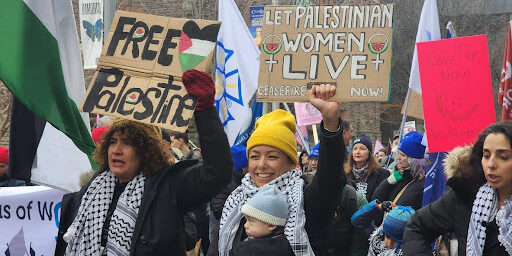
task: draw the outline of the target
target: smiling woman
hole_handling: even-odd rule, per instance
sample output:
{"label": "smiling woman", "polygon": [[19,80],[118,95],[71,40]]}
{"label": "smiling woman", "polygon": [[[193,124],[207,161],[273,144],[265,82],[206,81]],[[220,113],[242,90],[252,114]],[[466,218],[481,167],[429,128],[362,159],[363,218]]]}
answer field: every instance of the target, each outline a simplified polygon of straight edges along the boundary
{"label": "smiling woman", "polygon": [[[272,239],[255,238],[244,241],[248,236],[244,228],[245,220],[240,209],[249,200],[262,188],[272,185],[285,195],[289,208],[288,218],[283,228],[289,246],[289,251],[293,251],[295,255],[314,255],[315,250],[314,246],[334,215],[338,200],[341,196],[341,191],[347,182],[342,170],[345,152],[338,114],[339,103],[326,101],[335,94],[335,86],[322,84],[313,86],[309,95],[311,104],[319,110],[323,118],[319,134],[320,138],[318,170],[312,182],[308,184],[302,177],[302,172],[296,169],[298,161],[295,138],[295,119],[293,115],[283,110],[277,110],[263,116],[256,121],[255,129],[247,143],[248,165],[248,173],[242,180],[242,184],[231,193],[224,205],[220,226],[218,245],[218,251],[210,255],[230,255],[230,251],[244,246],[250,248],[250,244],[258,248],[259,252],[251,255],[274,255],[271,250]],[[268,246],[261,246],[262,242]],[[216,245],[215,239],[212,244]]]}

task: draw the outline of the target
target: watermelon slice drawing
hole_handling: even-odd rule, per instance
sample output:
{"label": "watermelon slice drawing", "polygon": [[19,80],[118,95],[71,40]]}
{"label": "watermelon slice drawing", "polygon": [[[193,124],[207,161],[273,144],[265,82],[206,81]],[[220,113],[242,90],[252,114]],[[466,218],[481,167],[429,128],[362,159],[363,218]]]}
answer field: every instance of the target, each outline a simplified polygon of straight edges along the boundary
{"label": "watermelon slice drawing", "polygon": [[212,24],[200,29],[195,21],[190,20],[185,23],[182,29],[178,47],[179,57],[182,72],[195,68],[198,65],[212,52],[215,47],[220,24]]}
{"label": "watermelon slice drawing", "polygon": [[[278,53],[281,49],[282,45],[281,40],[278,36],[274,35],[268,35],[264,38],[262,46],[265,52],[270,55],[274,55]],[[277,43],[272,41],[276,41],[277,39]]]}
{"label": "watermelon slice drawing", "polygon": [[478,108],[478,103],[470,101],[470,100],[450,95],[440,92],[436,92],[436,103],[439,113],[448,119],[458,121],[462,121],[467,119],[471,117],[475,113]]}
{"label": "watermelon slice drawing", "polygon": [[131,37],[136,38],[140,38],[144,36],[145,32],[146,31],[142,28],[140,27],[138,28],[137,28],[133,34],[133,36]]}
{"label": "watermelon slice drawing", "polygon": [[135,93],[131,93],[126,99],[127,104],[128,103],[132,103],[132,104],[137,102],[138,96],[138,94],[134,92]]}

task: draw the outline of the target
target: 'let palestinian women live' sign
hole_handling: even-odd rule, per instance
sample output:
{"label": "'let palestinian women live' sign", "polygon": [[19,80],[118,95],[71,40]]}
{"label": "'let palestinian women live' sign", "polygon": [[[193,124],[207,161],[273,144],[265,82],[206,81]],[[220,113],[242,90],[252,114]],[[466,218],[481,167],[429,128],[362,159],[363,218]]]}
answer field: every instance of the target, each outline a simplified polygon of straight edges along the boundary
{"label": "'let palestinian women live' sign", "polygon": [[301,101],[307,101],[307,91],[313,84],[329,83],[337,86],[337,90],[333,100],[354,102],[387,101],[389,97],[392,47],[393,4],[380,4],[376,5],[284,7],[285,6],[265,6],[263,36],[258,86],[257,93],[258,101],[282,101],[286,102]]}
{"label": "'let palestinian women live' sign", "polygon": [[195,107],[196,101],[186,90],[181,81],[182,73],[190,69],[196,69],[208,72],[220,25],[218,21],[178,19],[121,11],[117,11],[105,45],[100,58],[98,68],[87,91],[87,96],[82,103],[81,111],[109,115],[142,122],[181,132],[185,132]]}

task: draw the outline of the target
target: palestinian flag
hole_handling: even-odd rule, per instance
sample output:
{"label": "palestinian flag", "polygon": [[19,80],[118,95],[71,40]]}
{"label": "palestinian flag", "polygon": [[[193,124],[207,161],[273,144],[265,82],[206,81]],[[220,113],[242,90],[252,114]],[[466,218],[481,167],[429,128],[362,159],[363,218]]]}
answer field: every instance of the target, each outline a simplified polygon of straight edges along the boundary
{"label": "palestinian flag", "polygon": [[[13,111],[11,135],[11,157],[9,163],[11,175],[15,178],[41,183],[69,190],[77,190],[79,174],[92,169],[88,156],[94,151],[95,147],[90,135],[88,116],[79,112],[77,106],[85,95],[85,90],[77,32],[71,1],[63,0],[32,1],[26,0],[9,0],[0,2],[0,34],[5,36],[0,41],[0,78],[25,110],[21,112]],[[18,170],[15,166],[27,167],[27,163],[17,163],[17,154],[35,154],[28,163],[31,170]],[[43,120],[35,121],[27,116],[27,112],[32,113]],[[19,113],[25,113],[21,117]]]}
{"label": "palestinian flag", "polygon": [[180,38],[178,47],[179,57],[182,72],[195,68],[198,65],[212,52],[216,44],[217,36],[221,24],[212,24],[200,29],[195,21],[190,20],[184,24]]}

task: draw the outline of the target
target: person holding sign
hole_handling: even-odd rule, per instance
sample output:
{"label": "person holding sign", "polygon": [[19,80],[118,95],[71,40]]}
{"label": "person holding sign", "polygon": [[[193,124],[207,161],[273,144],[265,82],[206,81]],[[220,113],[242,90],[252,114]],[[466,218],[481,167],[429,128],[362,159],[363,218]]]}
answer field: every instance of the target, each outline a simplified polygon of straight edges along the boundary
{"label": "person holding sign", "polygon": [[[203,161],[193,160],[184,160],[173,165],[169,160],[169,152],[163,146],[160,128],[150,125],[128,120],[118,119],[114,122],[95,152],[95,157],[100,166],[96,177],[80,191],[75,194],[75,204],[70,204],[63,201],[58,243],[56,250],[56,255],[66,255],[185,255],[185,236],[182,216],[184,212],[206,202],[226,186],[231,179],[232,162],[227,138],[214,106],[215,87],[212,78],[206,73],[195,70],[189,70],[183,74],[182,80],[189,94],[198,99],[194,115],[203,152]],[[66,219],[75,218],[69,227],[62,226]]]}
{"label": "person holding sign", "polygon": [[447,183],[452,189],[447,191],[440,199],[419,210],[412,217],[405,230],[403,249],[405,255],[432,255],[430,245],[438,236],[452,231],[457,237],[459,255],[494,255],[512,255],[512,121],[505,121],[491,125],[480,134],[472,149],[468,163],[461,164],[459,174],[449,179]]}
{"label": "person holding sign", "polygon": [[335,94],[336,86],[322,84],[312,87],[309,98],[311,104],[319,110],[323,118],[320,128],[320,140],[318,170],[312,182],[308,184],[303,180],[301,171],[295,169],[298,162],[295,137],[295,119],[293,115],[280,109],[264,115],[257,120],[254,131],[247,142],[248,170],[249,174],[242,179],[242,184],[233,191],[224,205],[221,219],[218,245],[219,251],[216,255],[227,256],[229,251],[248,237],[243,226],[246,222],[241,211],[243,205],[259,191],[263,186],[268,185],[274,186],[285,195],[290,211],[284,227],[284,234],[295,255],[314,255],[313,247],[317,245],[319,237],[329,224],[334,215],[341,192],[346,183],[346,178],[342,169],[345,152],[345,146],[342,140],[342,132],[338,115],[339,103],[327,101]]}

